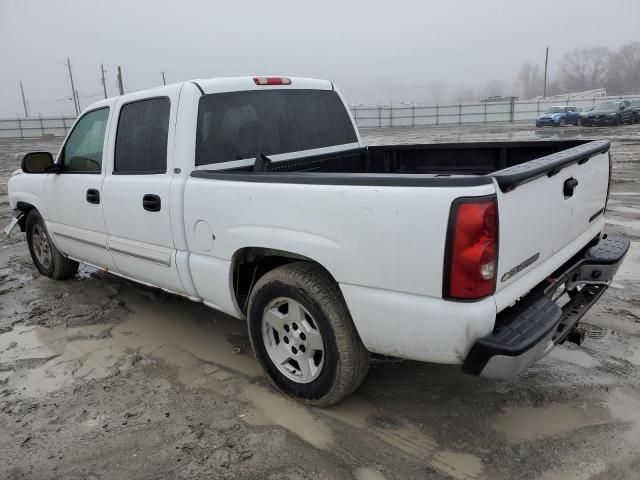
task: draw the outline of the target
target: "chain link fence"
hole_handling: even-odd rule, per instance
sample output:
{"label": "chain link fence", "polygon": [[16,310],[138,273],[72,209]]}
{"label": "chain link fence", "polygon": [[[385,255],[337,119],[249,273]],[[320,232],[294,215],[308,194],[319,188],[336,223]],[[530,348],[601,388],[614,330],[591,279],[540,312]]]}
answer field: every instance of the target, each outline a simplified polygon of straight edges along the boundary
{"label": "chain link fence", "polygon": [[[350,110],[359,128],[403,127],[433,126],[475,123],[510,122],[531,122],[549,107],[560,105],[569,105],[584,108],[608,101],[618,101],[624,99],[640,99],[640,95],[615,96],[573,99],[569,97],[563,99],[490,101],[477,103],[461,102],[454,104],[441,104],[429,105],[414,103],[367,105],[350,105]],[[36,118],[26,118],[0,119],[0,138],[23,138],[49,136],[65,136],[75,120],[74,116],[40,116]]]}
{"label": "chain link fence", "polygon": [[474,103],[466,102],[460,102],[456,104],[442,104],[430,105],[406,103],[385,105],[357,105],[349,106],[357,125],[361,128],[374,127],[404,127],[449,125],[473,123],[510,122],[532,122],[549,107],[556,106],[571,105],[580,109],[590,107],[608,101],[619,101],[625,99],[640,99],[639,95],[615,96],[572,99],[568,96],[566,99],[520,100],[491,101]]}

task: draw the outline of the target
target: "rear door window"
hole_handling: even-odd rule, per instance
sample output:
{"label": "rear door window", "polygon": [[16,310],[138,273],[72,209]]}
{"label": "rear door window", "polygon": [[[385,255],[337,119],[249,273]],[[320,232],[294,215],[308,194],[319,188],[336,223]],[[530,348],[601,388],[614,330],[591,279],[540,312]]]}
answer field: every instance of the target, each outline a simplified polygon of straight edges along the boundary
{"label": "rear door window", "polygon": [[199,103],[196,142],[196,166],[257,157],[261,154],[271,155],[308,150],[357,142],[357,137],[347,109],[335,91],[294,89],[280,90],[264,90],[221,93],[201,96]]}
{"label": "rear door window", "polygon": [[156,174],[165,173],[167,168],[167,146],[170,111],[170,99],[162,97],[132,102],[124,105],[121,109],[117,128],[114,165],[114,174]]}

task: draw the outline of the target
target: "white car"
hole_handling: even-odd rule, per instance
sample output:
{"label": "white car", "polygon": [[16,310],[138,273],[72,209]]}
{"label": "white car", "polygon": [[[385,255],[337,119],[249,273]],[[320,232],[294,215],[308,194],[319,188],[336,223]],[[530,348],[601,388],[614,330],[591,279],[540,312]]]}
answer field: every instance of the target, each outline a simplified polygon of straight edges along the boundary
{"label": "white car", "polygon": [[[42,274],[57,280],[72,277],[80,261],[135,281],[170,291],[247,321],[253,349],[268,376],[280,390],[316,405],[331,405],[355,390],[366,376],[371,352],[421,361],[461,365],[464,372],[498,378],[513,377],[566,339],[579,341],[578,321],[606,289],[630,246],[627,239],[602,235],[611,172],[608,141],[510,142],[499,143],[363,146],[344,100],[332,82],[302,78],[246,77],[189,81],[103,100],[88,107],[77,120],[56,158],[42,151],[25,155],[21,169],[9,180],[9,198],[16,215],[7,233],[17,224],[25,233],[34,264]],[[569,302],[562,306],[553,301],[566,288]]]}

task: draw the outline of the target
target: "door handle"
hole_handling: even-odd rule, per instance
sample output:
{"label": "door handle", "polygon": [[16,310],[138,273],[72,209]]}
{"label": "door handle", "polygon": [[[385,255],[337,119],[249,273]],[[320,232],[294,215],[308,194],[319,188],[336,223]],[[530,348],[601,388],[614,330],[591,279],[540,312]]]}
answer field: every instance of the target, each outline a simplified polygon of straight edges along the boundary
{"label": "door handle", "polygon": [[96,189],[88,189],[86,193],[86,200],[88,203],[95,204],[99,204],[100,202],[100,194],[98,190]]}
{"label": "door handle", "polygon": [[144,209],[151,212],[157,212],[161,210],[161,200],[159,196],[154,194],[144,194],[142,203]]}
{"label": "door handle", "polygon": [[571,177],[564,182],[563,192],[565,197],[570,197],[573,195],[575,187],[577,187],[578,183],[578,180],[572,177]]}

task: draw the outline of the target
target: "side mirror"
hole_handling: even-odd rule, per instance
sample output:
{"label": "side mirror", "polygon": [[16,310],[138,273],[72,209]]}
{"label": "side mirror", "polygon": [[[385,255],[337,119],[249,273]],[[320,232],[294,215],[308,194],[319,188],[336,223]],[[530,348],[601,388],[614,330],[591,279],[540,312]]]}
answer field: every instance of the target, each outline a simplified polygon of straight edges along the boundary
{"label": "side mirror", "polygon": [[35,174],[40,173],[46,173],[54,169],[55,169],[54,161],[50,152],[31,152],[24,156],[21,164],[21,168],[24,173],[31,173]]}

